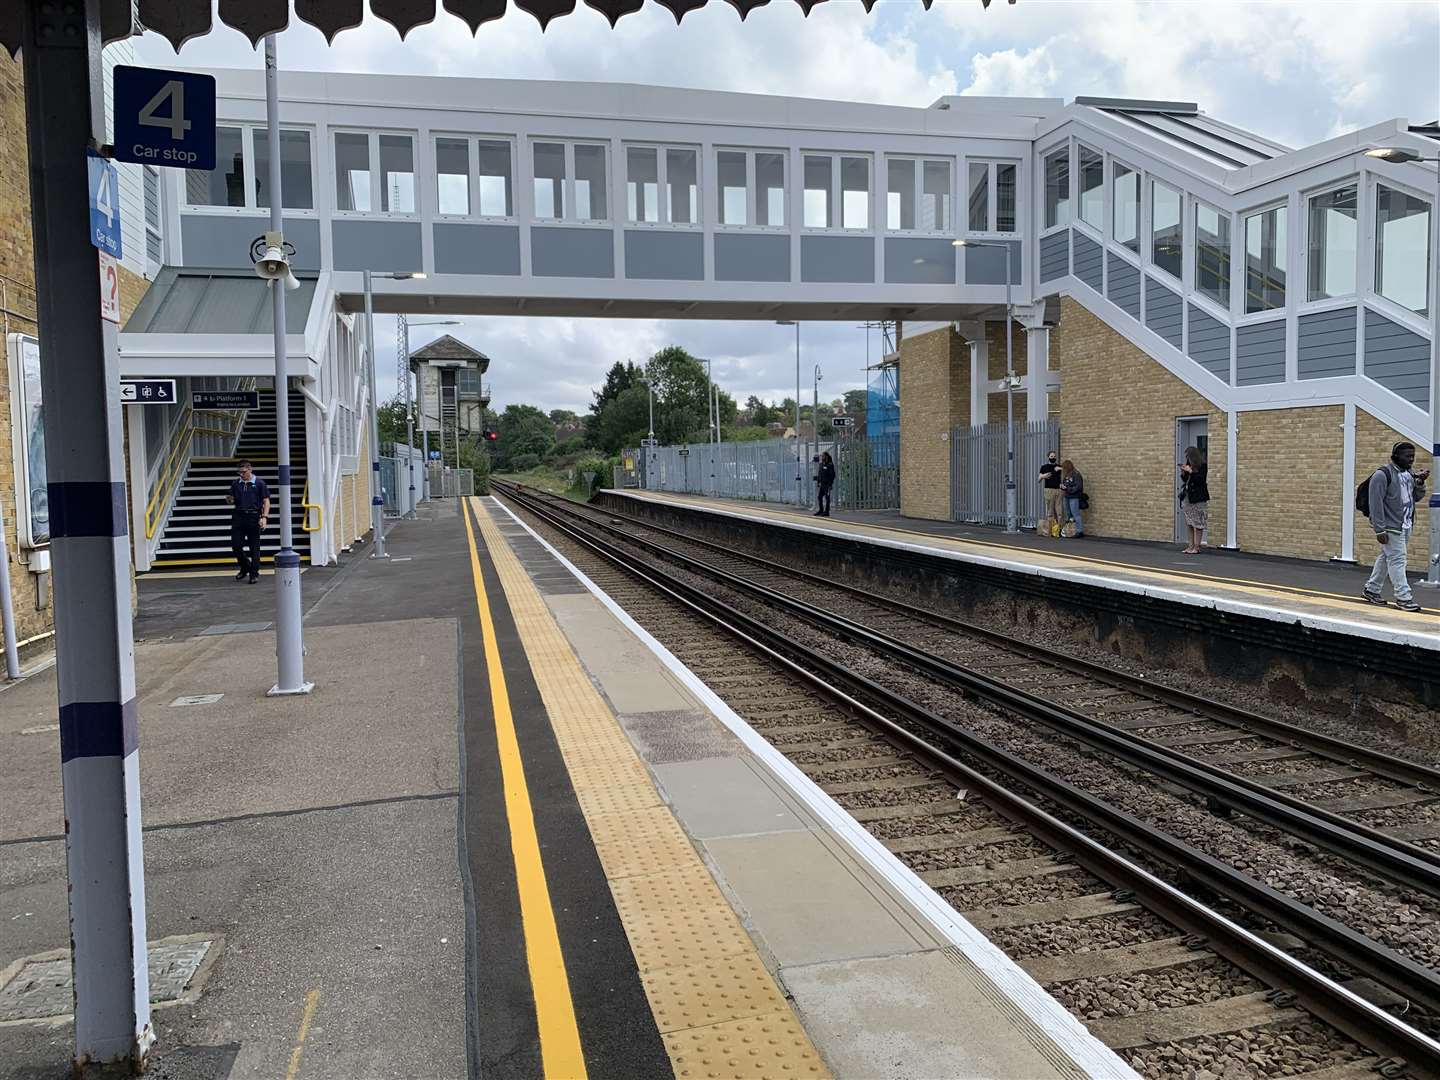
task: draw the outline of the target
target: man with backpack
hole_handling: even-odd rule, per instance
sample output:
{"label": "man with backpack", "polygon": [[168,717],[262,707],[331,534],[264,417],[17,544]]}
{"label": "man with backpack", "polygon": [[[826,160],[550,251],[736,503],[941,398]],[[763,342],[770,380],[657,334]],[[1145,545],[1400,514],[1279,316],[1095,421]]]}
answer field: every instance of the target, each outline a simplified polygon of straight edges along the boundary
{"label": "man with backpack", "polygon": [[1429,469],[1411,472],[1416,452],[1413,443],[1399,442],[1393,447],[1390,462],[1380,467],[1356,490],[1356,508],[1369,518],[1380,547],[1372,573],[1363,590],[1363,596],[1370,603],[1384,606],[1383,587],[1388,574],[1397,607],[1404,611],[1417,612],[1422,609],[1414,599],[1406,574],[1408,543],[1413,526],[1415,507],[1422,498]]}

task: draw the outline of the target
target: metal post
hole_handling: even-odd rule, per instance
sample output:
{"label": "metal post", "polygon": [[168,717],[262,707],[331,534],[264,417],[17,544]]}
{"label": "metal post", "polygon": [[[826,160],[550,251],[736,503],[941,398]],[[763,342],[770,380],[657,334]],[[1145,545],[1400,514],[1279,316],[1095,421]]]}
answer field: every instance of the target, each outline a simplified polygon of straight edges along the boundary
{"label": "metal post", "polygon": [[[273,696],[309,693],[314,685],[304,679],[300,558],[293,548],[293,523],[291,515],[291,478],[285,280],[270,281],[273,308],[274,374],[277,424],[278,520],[280,531],[280,548],[275,558],[277,682],[268,693]],[[283,207],[275,34],[265,38],[267,137],[269,158],[267,183],[270,196],[270,229],[279,235],[283,228]]]}
{"label": "metal post", "polygon": [[1015,464],[1013,389],[1015,378],[1013,367],[1013,313],[1011,268],[1012,246],[1008,241],[1004,244],[1006,275],[1006,372],[1007,437],[1006,506],[1006,534],[1019,533],[1016,504],[1017,496],[1014,470]]}
{"label": "metal post", "polygon": [[0,633],[3,633],[6,671],[7,678],[12,680],[20,678],[16,630],[13,607],[12,589],[9,568],[9,557],[5,531],[3,503],[0,503]]}
{"label": "metal post", "polygon": [[50,406],[45,417],[61,764],[75,1023],[74,1071],[77,1076],[102,1063],[119,1062],[138,1074],[154,1038],[150,1015],[128,533],[116,326],[99,318],[100,278],[88,228],[89,177],[85,148],[104,143],[100,0],[68,4],[23,0],[23,66],[42,390]]}
{"label": "metal post", "polygon": [[378,403],[376,397],[375,353],[376,349],[373,318],[373,302],[372,275],[368,269],[363,274],[366,319],[367,363],[367,374],[369,393],[369,435],[372,476],[371,520],[374,540],[371,554],[371,558],[388,558],[384,544],[383,515],[383,497],[381,493],[380,453],[378,431]]}
{"label": "metal post", "polygon": [[413,441],[414,427],[413,422],[412,379],[409,363],[409,354],[408,319],[402,313],[398,318],[401,330],[401,340],[402,352],[401,363],[405,385],[405,398],[407,437],[408,509],[406,516],[414,518],[415,514],[415,493],[413,455]]}
{"label": "metal post", "polygon": [[801,351],[800,344],[800,322],[795,320],[796,336],[796,379],[795,412],[796,466],[796,495],[797,505],[808,505],[808,500],[805,495],[803,482],[804,468],[801,456],[800,434],[801,418],[800,393]]}
{"label": "metal post", "polygon": [[1429,587],[1440,587],[1440,276],[1435,268],[1440,267],[1440,157],[1435,162],[1437,174],[1436,195],[1431,210],[1432,238],[1429,265],[1430,269],[1431,361],[1430,400],[1432,471],[1430,479],[1428,565],[1423,584]]}
{"label": "metal post", "polygon": [[422,498],[428,501],[431,497],[431,491],[429,471],[428,440],[428,415],[426,411],[426,389],[425,368],[423,364],[421,368],[416,374],[420,416],[421,420],[422,448]]}

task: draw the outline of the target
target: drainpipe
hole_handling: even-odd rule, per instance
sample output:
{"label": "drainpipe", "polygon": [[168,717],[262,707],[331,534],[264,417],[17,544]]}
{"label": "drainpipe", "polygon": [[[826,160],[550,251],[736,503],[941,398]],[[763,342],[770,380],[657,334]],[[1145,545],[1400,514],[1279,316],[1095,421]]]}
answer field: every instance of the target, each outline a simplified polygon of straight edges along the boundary
{"label": "drainpipe", "polygon": [[3,632],[5,656],[6,674],[8,679],[13,680],[20,678],[17,642],[9,564],[3,509],[3,503],[0,503],[0,632]]}

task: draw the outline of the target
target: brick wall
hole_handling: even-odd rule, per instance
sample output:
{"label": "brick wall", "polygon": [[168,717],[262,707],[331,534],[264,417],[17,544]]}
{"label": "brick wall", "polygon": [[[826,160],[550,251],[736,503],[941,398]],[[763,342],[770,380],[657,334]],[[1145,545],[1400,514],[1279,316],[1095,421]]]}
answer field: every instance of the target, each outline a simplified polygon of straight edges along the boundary
{"label": "brick wall", "polygon": [[1237,436],[1237,491],[1236,510],[1237,542],[1241,550],[1314,559],[1327,559],[1341,552],[1340,470],[1343,462],[1343,405],[1244,412],[1239,414]]}
{"label": "brick wall", "polygon": [[901,514],[912,517],[945,520],[950,518],[950,444],[947,437],[954,426],[969,423],[969,347],[949,326],[902,340],[900,347],[901,391],[900,424],[901,482]]}
{"label": "brick wall", "polygon": [[[1374,531],[1368,519],[1353,510],[1353,493],[1360,480],[1388,461],[1393,444],[1402,440],[1402,436],[1365,411],[1356,409],[1355,475],[1349,480],[1347,502],[1355,519],[1355,557],[1360,563],[1373,564],[1379,546],[1374,540]],[[1429,536],[1428,507],[1422,504],[1416,509],[1414,530],[1410,541],[1408,563],[1411,570],[1424,572],[1427,563]],[[1424,450],[1425,440],[1411,440],[1417,447],[1415,469],[1432,468],[1432,474],[1426,485],[1427,495],[1434,490],[1436,479],[1432,457]]]}
{"label": "brick wall", "polygon": [[1051,362],[1064,370],[1057,411],[1061,421],[1062,452],[1081,471],[1092,504],[1086,516],[1086,533],[1156,541],[1174,540],[1176,503],[1175,434],[1177,417],[1208,416],[1210,509],[1208,542],[1217,547],[1225,537],[1226,415],[1079,304],[1068,297],[1063,299],[1061,323],[1052,331]]}

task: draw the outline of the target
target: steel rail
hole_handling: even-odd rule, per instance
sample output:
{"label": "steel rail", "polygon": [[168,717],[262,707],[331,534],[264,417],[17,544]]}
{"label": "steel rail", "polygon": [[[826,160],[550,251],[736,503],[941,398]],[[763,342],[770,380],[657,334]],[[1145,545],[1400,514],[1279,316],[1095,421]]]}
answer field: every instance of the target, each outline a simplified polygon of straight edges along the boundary
{"label": "steel rail", "polygon": [[[639,567],[616,545],[584,533],[543,504],[500,481],[497,490],[590,552],[694,613],[813,688],[837,701],[887,740],[917,755],[959,786],[975,790],[1000,813],[1028,829],[1059,853],[1112,885],[1132,892],[1146,907],[1179,928],[1204,937],[1212,950],[1276,989],[1289,993],[1307,1010],[1368,1047],[1440,1077],[1440,1043],[1242,927],[954,756],[951,750],[962,752],[1117,838],[1123,844],[1181,870],[1195,882],[1301,937],[1308,945],[1404,993],[1437,980],[1436,973],[1121,810],[856,673],[653,565]],[[948,744],[939,747],[878,709],[888,710]]]}

